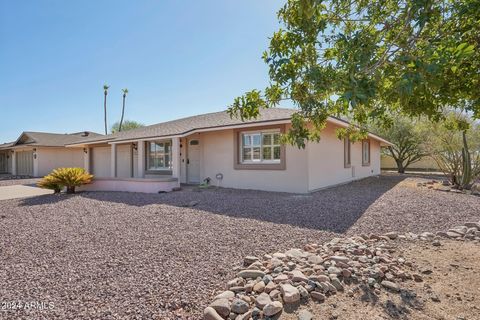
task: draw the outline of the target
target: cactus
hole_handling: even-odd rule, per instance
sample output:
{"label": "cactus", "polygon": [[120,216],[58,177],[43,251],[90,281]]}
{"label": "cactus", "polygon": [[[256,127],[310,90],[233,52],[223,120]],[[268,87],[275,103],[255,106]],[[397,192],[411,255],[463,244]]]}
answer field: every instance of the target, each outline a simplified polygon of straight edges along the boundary
{"label": "cactus", "polygon": [[462,134],[463,138],[462,159],[463,170],[462,171],[462,176],[460,182],[460,188],[463,189],[468,189],[472,180],[472,167],[470,155],[468,147],[466,135],[466,131],[463,131]]}

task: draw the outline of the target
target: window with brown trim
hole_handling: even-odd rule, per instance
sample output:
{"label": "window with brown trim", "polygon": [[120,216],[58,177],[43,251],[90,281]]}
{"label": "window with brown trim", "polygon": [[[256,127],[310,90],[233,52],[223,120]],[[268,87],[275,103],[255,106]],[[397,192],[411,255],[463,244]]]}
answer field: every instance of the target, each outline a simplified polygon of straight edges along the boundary
{"label": "window with brown trim", "polygon": [[345,138],[344,141],[344,166],[345,168],[349,168],[351,165],[351,143],[349,138]]}
{"label": "window with brown trim", "polygon": [[370,140],[363,140],[362,143],[362,165],[365,166],[369,166],[370,164]]}
{"label": "window with brown trim", "polygon": [[241,151],[241,163],[276,163],[280,162],[280,133],[278,129],[274,131],[258,132],[241,132],[241,139],[242,143],[240,153]]}
{"label": "window with brown trim", "polygon": [[171,140],[168,141],[157,141],[147,142],[147,152],[146,156],[147,162],[147,171],[170,170],[171,168]]}
{"label": "window with brown trim", "polygon": [[281,144],[280,137],[285,130],[285,126],[263,126],[265,127],[252,128],[248,131],[239,129],[234,130],[235,144],[234,165],[234,169],[239,170],[243,169],[262,170],[285,170],[286,167],[285,146]]}

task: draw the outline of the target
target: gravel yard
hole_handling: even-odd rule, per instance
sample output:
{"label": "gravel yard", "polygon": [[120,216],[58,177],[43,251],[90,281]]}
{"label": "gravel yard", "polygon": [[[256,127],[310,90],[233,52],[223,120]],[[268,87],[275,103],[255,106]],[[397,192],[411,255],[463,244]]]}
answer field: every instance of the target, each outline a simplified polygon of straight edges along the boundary
{"label": "gravel yard", "polygon": [[389,231],[412,232],[444,230],[461,222],[480,220],[480,197],[449,193],[416,187],[417,178],[406,178],[393,175],[371,178],[308,195],[299,195],[225,189],[202,189],[188,188],[183,191],[165,194],[89,193],[67,196],[50,195],[29,199],[0,201],[0,303],[12,301],[53,303],[52,308],[45,310],[11,310],[0,312],[0,318],[22,318],[71,319],[78,318],[101,319],[175,319],[179,317],[198,319],[214,293],[233,277],[232,267],[239,264],[246,255],[260,255],[303,245],[310,242],[320,242],[342,234],[381,233]]}

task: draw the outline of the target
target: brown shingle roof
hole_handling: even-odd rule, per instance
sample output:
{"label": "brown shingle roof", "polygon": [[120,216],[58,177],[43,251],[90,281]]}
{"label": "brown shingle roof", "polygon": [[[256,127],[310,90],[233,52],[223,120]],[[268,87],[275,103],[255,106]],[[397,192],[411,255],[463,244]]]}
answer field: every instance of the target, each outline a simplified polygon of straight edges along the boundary
{"label": "brown shingle roof", "polygon": [[6,143],[0,144],[0,150],[4,149],[8,149],[9,147],[13,146],[14,142],[8,142],[10,143]]}
{"label": "brown shingle roof", "polygon": [[63,134],[40,132],[23,132],[17,141],[13,143],[10,147],[13,147],[19,145],[37,146],[54,147],[62,147],[68,144],[72,144],[86,139],[86,137],[98,137],[103,136],[96,133],[85,131],[86,132],[81,132],[69,134]]}
{"label": "brown shingle roof", "polygon": [[229,126],[252,123],[273,121],[278,120],[286,120],[290,119],[295,110],[282,108],[271,108],[261,110],[259,118],[242,121],[240,118],[231,118],[226,111],[211,113],[188,117],[152,125],[127,131],[120,132],[92,139],[85,139],[79,143],[88,143],[106,141],[118,141],[167,136],[182,135],[194,130],[201,129]]}
{"label": "brown shingle roof", "polygon": [[[294,109],[280,108],[276,108],[261,109],[259,117],[255,119],[251,119],[243,121],[239,118],[231,118],[226,111],[203,114],[165,122],[130,130],[107,135],[100,135],[92,139],[88,138],[72,143],[67,143],[67,145],[74,145],[104,143],[117,142],[133,140],[184,135],[196,130],[215,128],[222,128],[232,126],[245,124],[264,123],[275,121],[290,120],[292,115],[298,111]],[[333,117],[329,117],[329,121],[335,122],[341,125],[349,125],[348,121]],[[387,144],[391,144],[388,141],[374,134],[369,135]]]}

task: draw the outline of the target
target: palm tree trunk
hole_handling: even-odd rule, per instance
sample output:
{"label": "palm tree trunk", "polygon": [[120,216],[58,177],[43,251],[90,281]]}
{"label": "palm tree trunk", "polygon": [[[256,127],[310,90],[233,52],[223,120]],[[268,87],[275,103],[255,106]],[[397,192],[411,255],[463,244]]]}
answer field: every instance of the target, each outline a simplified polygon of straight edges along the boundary
{"label": "palm tree trunk", "polygon": [[123,102],[122,111],[121,118],[119,126],[119,132],[122,131],[122,126],[124,118],[125,104],[125,100],[126,96],[127,95],[123,94]]}
{"label": "palm tree trunk", "polygon": [[109,134],[108,133],[107,122],[107,106],[106,102],[107,98],[107,91],[105,91],[104,94],[104,119],[105,131],[105,135]]}

